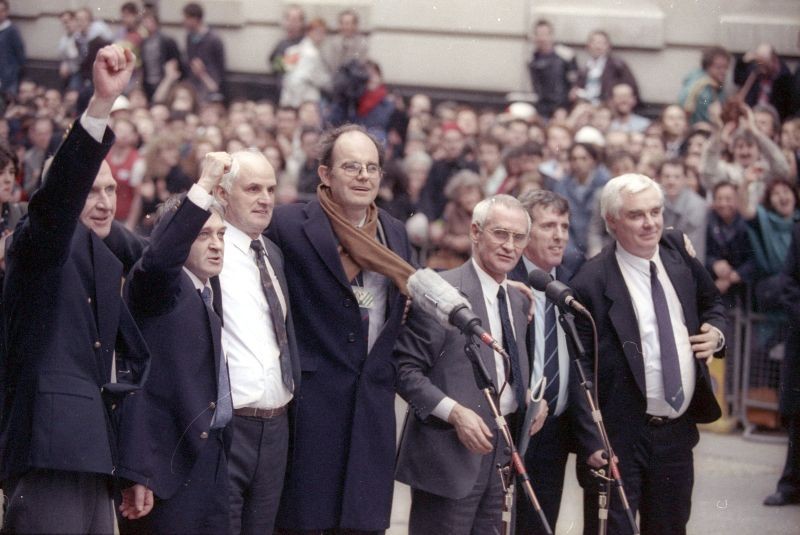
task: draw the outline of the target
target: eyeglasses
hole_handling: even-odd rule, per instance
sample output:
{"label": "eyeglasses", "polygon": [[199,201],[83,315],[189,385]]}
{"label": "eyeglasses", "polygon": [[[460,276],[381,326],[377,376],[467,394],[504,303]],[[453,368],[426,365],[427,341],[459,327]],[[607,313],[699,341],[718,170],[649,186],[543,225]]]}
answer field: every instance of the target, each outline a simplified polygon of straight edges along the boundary
{"label": "eyeglasses", "polygon": [[366,170],[367,176],[372,177],[379,176],[382,172],[381,167],[377,164],[373,163],[363,164],[359,162],[346,162],[340,165],[340,167],[348,177],[353,178],[357,177],[361,174],[362,170]]}
{"label": "eyeglasses", "polygon": [[521,247],[527,244],[529,240],[529,233],[515,233],[506,229],[500,228],[495,228],[493,229],[483,229],[487,234],[491,240],[497,244],[504,244],[508,242],[511,237],[514,247]]}

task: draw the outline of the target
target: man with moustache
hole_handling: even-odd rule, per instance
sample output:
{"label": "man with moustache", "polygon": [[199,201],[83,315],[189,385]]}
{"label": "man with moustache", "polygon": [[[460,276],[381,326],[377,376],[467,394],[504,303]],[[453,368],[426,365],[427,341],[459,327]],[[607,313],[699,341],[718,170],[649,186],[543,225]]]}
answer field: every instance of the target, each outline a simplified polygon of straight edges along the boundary
{"label": "man with moustache", "polygon": [[[568,413],[569,398],[568,387],[572,363],[568,352],[564,332],[556,320],[560,312],[552,301],[546,298],[544,292],[533,289],[535,312],[526,332],[531,374],[530,388],[538,394],[542,378],[547,378],[543,398],[549,410],[541,431],[531,438],[524,458],[533,486],[549,524],[555,529],[560,507],[567,459],[570,451],[574,448]],[[567,282],[571,274],[561,265],[569,236],[569,203],[564,197],[547,190],[535,190],[522,195],[519,200],[531,218],[530,238],[516,267],[508,275],[510,279],[528,284],[528,274],[535,269],[551,274],[552,279]],[[517,503],[516,534],[544,534],[540,519],[519,487]]]}
{"label": "man with moustache", "polygon": [[[231,167],[231,157],[225,153],[209,153],[205,157],[200,178],[187,194],[170,198],[159,210],[155,229],[148,247],[129,275],[125,289],[127,302],[154,357],[149,378],[141,392],[127,400],[120,424],[120,461],[115,475],[133,483],[122,491],[121,515],[130,521],[121,521],[121,533],[228,533],[230,522],[226,449],[230,443],[232,408],[227,364],[221,347],[220,292],[218,276],[222,268],[225,226],[223,210],[211,194],[225,171]],[[152,494],[159,499],[154,506]]]}
{"label": "man with moustache", "polygon": [[345,125],[327,132],[321,140],[317,199],[307,203],[279,207],[267,234],[281,249],[285,257],[295,326],[303,335],[298,341],[302,379],[294,409],[294,433],[285,487],[277,523],[281,533],[376,533],[389,528],[395,455],[395,365],[391,352],[401,328],[405,304],[406,280],[413,270],[409,264],[409,245],[403,224],[376,207],[375,202],[382,174],[383,152],[378,142],[359,125]]}
{"label": "man with moustache", "polygon": [[[663,230],[664,195],[657,183],[645,175],[628,174],[615,177],[604,187],[600,199],[602,216],[615,242],[582,266],[571,282],[576,297],[592,314],[599,334],[598,387],[599,403],[611,445],[617,457],[633,515],[640,514],[642,533],[684,534],[690,514],[692,485],[694,480],[692,449],[700,438],[695,424],[715,421],[721,414],[711,387],[707,361],[712,355],[723,355],[725,316],[719,293],[704,266],[687,252],[681,232]],[[597,483],[588,470],[605,465],[603,445],[586,400],[573,373],[570,383],[578,444],[578,478],[584,489],[584,534],[597,533]],[[608,518],[608,533],[630,533],[628,519],[614,494]],[[575,320],[584,346],[590,350],[582,362],[588,376],[593,369],[592,327],[580,314]]]}
{"label": "man with moustache", "polygon": [[223,305],[223,323],[222,344],[228,361],[233,407],[233,436],[228,459],[230,494],[231,533],[268,533],[272,531],[283,485],[289,439],[288,407],[300,382],[300,366],[295,342],[287,280],[284,274],[283,256],[274,243],[261,235],[271,222],[275,198],[276,180],[274,171],[263,154],[253,151],[242,151],[232,154],[231,171],[224,176],[214,192],[225,208],[225,264],[220,276]]}
{"label": "man with moustache", "polygon": [[29,204],[29,217],[18,226],[8,252],[3,309],[6,350],[0,371],[3,395],[0,428],[0,478],[9,497],[5,529],[15,533],[111,533],[114,528],[114,512],[111,498],[112,476],[118,462],[115,420],[126,393],[135,391],[147,375],[149,352],[119,292],[124,267],[102,240],[111,233],[116,200],[114,179],[103,160],[115,138],[107,127],[111,106],[129,82],[137,59],[130,51],[114,45],[100,49],[93,64],[94,93],[86,111],[75,123],[59,149],[43,183]]}

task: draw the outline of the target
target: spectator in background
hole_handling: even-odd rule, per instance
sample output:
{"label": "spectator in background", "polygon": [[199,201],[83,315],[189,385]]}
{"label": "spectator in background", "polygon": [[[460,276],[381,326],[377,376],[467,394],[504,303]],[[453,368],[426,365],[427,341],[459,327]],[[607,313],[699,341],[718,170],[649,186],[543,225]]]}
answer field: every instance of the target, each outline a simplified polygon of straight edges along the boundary
{"label": "spectator in background", "polygon": [[539,170],[545,179],[551,181],[559,181],[567,174],[569,165],[567,152],[572,143],[572,134],[569,129],[569,127],[562,123],[551,123],[547,126],[546,133],[546,142],[544,148],[544,156],[545,160],[540,167]]}
{"label": "spectator in background", "polygon": [[433,222],[430,226],[430,243],[435,249],[428,257],[426,265],[432,269],[441,270],[452,269],[462,264],[469,258],[471,251],[470,228],[473,210],[478,203],[484,198],[480,176],[475,172],[468,170],[462,170],[451,177],[446,185],[444,193],[448,200],[441,220]]}
{"label": "spectator in background", "polygon": [[299,200],[306,201],[315,198],[317,187],[320,181],[317,171],[319,154],[318,147],[321,134],[320,130],[312,127],[304,127],[301,132],[300,139],[302,152],[305,156],[304,160],[298,170],[297,179],[297,190]]}
{"label": "spectator in background", "polygon": [[659,165],[656,177],[664,192],[664,205],[663,216],[665,229],[671,227],[684,233],[690,240],[696,252],[696,256],[701,263],[705,262],[706,250],[706,237],[708,213],[708,207],[704,199],[691,189],[687,180],[685,164],[679,159],[670,159],[664,161]]}
{"label": "spectator in background", "polygon": [[325,40],[322,50],[322,55],[330,73],[336,73],[340,67],[351,61],[366,62],[368,55],[368,45],[366,37],[359,30],[359,15],[354,9],[346,9],[338,14],[338,33]]}
{"label": "spectator in background", "polygon": [[484,195],[489,196],[495,195],[506,179],[507,172],[503,164],[502,157],[503,144],[496,138],[487,135],[482,137],[478,140],[477,151],[477,159],[479,166],[479,173],[482,180]]}
{"label": "spectator in background", "polygon": [[[152,101],[159,101],[155,97],[158,88],[162,84],[162,80],[166,80],[168,84],[176,82],[181,76],[181,57],[176,41],[162,32],[158,15],[152,10],[145,10],[142,19],[142,24],[148,35],[146,39],[141,43],[142,79],[142,85],[148,98]],[[167,87],[162,90],[162,99],[166,95]]]}
{"label": "spectator in background", "polygon": [[734,69],[734,81],[740,88],[739,92],[744,95],[744,102],[752,107],[767,104],[772,105],[778,112],[782,120],[789,116],[791,111],[792,89],[792,75],[787,66],[776,54],[773,45],[762,43],[736,61]]}
{"label": "spectator in background", "polygon": [[322,58],[320,48],[326,36],[327,30],[324,20],[319,17],[311,21],[306,29],[305,37],[297,44],[286,50],[284,66],[286,70],[283,78],[280,99],[280,106],[298,107],[305,101],[319,102],[323,92],[330,88],[331,76]]}
{"label": "spectator in background", "polygon": [[577,67],[574,51],[568,47],[554,42],[552,25],[547,19],[539,19],[534,23],[532,39],[534,46],[534,51],[528,66],[532,87],[538,98],[536,102],[536,108],[539,114],[548,119],[552,116],[557,108],[569,108],[569,94],[577,78]]}
{"label": "spectator in background", "polygon": [[781,120],[777,111],[771,104],[758,104],[752,107],[755,124],[759,131],[772,141],[778,144],[780,134],[781,124]]}
{"label": "spectator in background", "polygon": [[[729,121],[714,134],[707,144],[700,163],[701,179],[704,187],[709,190],[716,182],[727,181],[740,185],[744,183],[747,175],[752,175],[759,180],[750,180],[759,190],[753,193],[752,197],[755,203],[760,198],[765,182],[775,178],[789,179],[790,169],[779,147],[758,130],[752,110],[743,104],[742,112],[746,117],[737,122]],[[721,160],[722,151],[726,148],[732,155],[732,162]]]}
{"label": "spectator in background", "polygon": [[139,190],[145,170],[145,162],[141,160],[137,149],[139,142],[138,133],[133,123],[126,119],[114,120],[114,130],[116,137],[114,144],[106,157],[112,175],[116,183],[117,205],[115,219],[124,223],[128,229],[134,230],[141,210],[141,202]]}
{"label": "spectator in background", "polygon": [[25,153],[24,162],[24,174],[23,187],[29,200],[33,194],[41,185],[41,175],[44,162],[51,153],[50,151],[54,133],[53,122],[48,118],[41,118],[35,120],[31,126],[28,135],[31,146]]}
{"label": "spectator in background", "polygon": [[137,4],[133,2],[125,2],[120,9],[120,17],[121,25],[115,37],[115,42],[126,48],[129,48],[140,58],[140,47],[144,37],[141,24],[139,8]]}
{"label": "spectator in background", "polygon": [[90,92],[92,67],[94,59],[98,50],[113,41],[114,35],[110,27],[102,20],[95,20],[91,10],[87,7],[83,7],[75,11],[75,18],[77,29],[75,40],[79,55],[79,70],[81,78],[82,89]]}
{"label": "spectator in background", "polygon": [[716,102],[722,104],[725,100],[724,85],[727,72],[730,65],[730,54],[722,47],[715,46],[703,50],[701,58],[701,67],[689,73],[684,79],[677,100],[689,116],[690,125],[701,121],[710,122],[709,107]]}
{"label": "spectator in background", "polygon": [[8,0],[0,0],[0,93],[8,93],[15,94],[17,90],[21,72],[26,62],[24,42],[18,29],[9,19],[10,6]]}
{"label": "spectator in background", "polygon": [[224,90],[225,58],[224,46],[220,38],[205,25],[203,8],[200,4],[192,2],[185,5],[183,9],[183,25],[187,32],[186,39],[186,58],[190,72],[187,78],[195,88],[201,101],[218,100],[223,98]]}
{"label": "spectator in background", "polygon": [[362,125],[381,142],[385,144],[390,121],[395,110],[395,105],[384,82],[380,66],[372,61],[366,61],[365,65],[368,75],[368,79],[366,89],[359,99],[355,115],[349,122]]}
{"label": "spectator in background", "polygon": [[467,160],[464,155],[465,143],[464,135],[455,122],[447,122],[442,125],[442,139],[443,157],[434,161],[429,173],[425,186],[422,192],[420,203],[420,211],[424,213],[430,221],[435,221],[442,216],[447,201],[444,190],[449,178],[462,169],[468,169],[475,172],[479,171],[478,165],[473,161]]}
{"label": "spectator in background", "polygon": [[664,108],[660,116],[660,124],[662,128],[662,135],[666,150],[666,157],[673,158],[680,155],[680,148],[686,137],[688,130],[688,123],[686,114],[682,108],[675,103]]}
{"label": "spectator in background", "polygon": [[64,89],[68,90],[79,90],[81,86],[81,79],[79,74],[80,66],[80,57],[76,41],[76,36],[78,27],[75,12],[70,10],[65,10],[58,16],[64,29],[64,34],[60,37],[58,47],[59,69],[59,74],[62,79]]}
{"label": "spectator in background", "polygon": [[735,296],[744,297],[741,291],[743,284],[750,282],[755,274],[756,267],[746,223],[739,213],[737,187],[729,182],[721,182],[715,185],[712,194],[712,203],[707,228],[706,267],[711,274],[727,308],[731,308],[736,305]]}
{"label": "spectator in background", "polygon": [[577,83],[577,87],[572,90],[572,100],[580,99],[595,104],[608,101],[611,97],[613,87],[621,83],[628,84],[633,90],[634,98],[639,101],[638,85],[633,74],[625,62],[611,53],[611,43],[608,34],[601,30],[595,30],[589,34],[586,48],[589,56],[585,66],[579,72]]}
{"label": "spectator in background", "polygon": [[0,141],[0,268],[5,269],[3,264],[6,245],[6,237],[12,233],[22,216],[27,213],[27,203],[14,202],[15,196],[16,176],[18,169],[18,160],[16,154],[4,141]]}
{"label": "spectator in background", "polygon": [[609,131],[644,132],[650,124],[650,120],[632,112],[638,104],[632,87],[626,83],[618,84],[613,87],[610,102],[613,114],[613,118],[608,129]]}
{"label": "spectator in background", "polygon": [[268,59],[268,63],[272,72],[282,77],[287,69],[285,56],[288,49],[300,43],[305,34],[305,13],[301,6],[293,4],[286,7],[283,15],[282,26],[285,33],[285,37],[279,41],[273,49]]}
{"label": "spectator in background", "polygon": [[552,190],[567,199],[570,207],[570,236],[564,260],[568,267],[574,272],[580,264],[587,253],[589,230],[593,212],[599,209],[599,193],[610,178],[605,167],[601,166],[600,151],[591,143],[577,142],[570,147],[569,152],[570,174],[560,181],[552,184]]}

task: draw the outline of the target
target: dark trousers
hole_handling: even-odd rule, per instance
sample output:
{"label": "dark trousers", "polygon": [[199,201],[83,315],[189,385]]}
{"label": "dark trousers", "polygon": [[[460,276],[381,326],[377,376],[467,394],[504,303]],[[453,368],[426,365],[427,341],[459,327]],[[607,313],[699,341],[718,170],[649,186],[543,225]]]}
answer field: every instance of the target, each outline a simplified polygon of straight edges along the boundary
{"label": "dark trousers", "polygon": [[386,531],[367,531],[342,528],[334,528],[322,530],[290,530],[278,528],[274,531],[276,535],[382,535]]}
{"label": "dark trousers", "polygon": [[120,531],[123,535],[142,534],[182,534],[186,533],[214,535],[228,533],[230,523],[229,480],[226,457],[221,430],[210,430],[207,442],[197,459],[187,479],[170,499],[157,499],[153,509],[146,517],[138,520],[120,519]]}
{"label": "dark trousers", "polygon": [[[570,445],[570,430],[567,416],[563,414],[558,417],[548,417],[542,429],[530,439],[529,446],[524,458],[526,469],[531,480],[532,487],[552,530],[555,531],[562,495],[566,466]],[[516,535],[537,535],[545,532],[539,516],[533,508],[521,486],[517,484],[516,511]]]}
{"label": "dark trousers", "polygon": [[789,442],[787,450],[787,457],[783,472],[777,486],[777,490],[791,497],[800,497],[800,415],[793,415],[788,420],[788,434]]}
{"label": "dark trousers", "polygon": [[102,474],[41,469],[32,469],[21,477],[11,481],[6,489],[10,497],[3,533],[76,533],[111,534],[114,530],[114,506],[112,501],[110,477]]}
{"label": "dark trousers", "polygon": [[[694,423],[683,417],[660,427],[644,425],[638,435],[626,444],[612,444],[619,458],[621,474],[630,506],[635,516],[638,510],[640,517],[640,530],[643,535],[684,535],[691,511],[691,497],[694,479],[692,450],[699,440],[699,434]],[[578,467],[578,478],[584,490],[584,535],[593,535],[597,534],[598,518],[598,480],[588,473],[588,467],[585,463]],[[621,507],[621,503],[616,488],[612,487],[607,531],[611,535],[632,533],[628,519]]]}
{"label": "dark trousers", "polygon": [[473,489],[466,497],[459,499],[451,499],[412,488],[412,501],[409,522],[409,535],[497,535],[501,534],[502,512],[504,495],[496,464],[506,465],[509,459],[504,443],[500,443],[498,449],[499,432],[494,429],[495,441],[494,452],[483,456],[479,474]]}
{"label": "dark trousers", "polygon": [[287,412],[270,420],[236,415],[233,420],[233,437],[228,463],[230,490],[230,533],[235,534],[254,534],[263,535],[272,534],[283,485],[287,459],[289,431]]}

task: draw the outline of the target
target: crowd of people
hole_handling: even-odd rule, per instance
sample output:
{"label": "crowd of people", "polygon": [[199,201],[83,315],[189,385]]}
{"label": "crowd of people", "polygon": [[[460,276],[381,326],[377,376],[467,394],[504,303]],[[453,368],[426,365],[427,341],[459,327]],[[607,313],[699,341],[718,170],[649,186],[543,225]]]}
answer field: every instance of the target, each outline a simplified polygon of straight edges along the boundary
{"label": "crowd of people", "polygon": [[[1,475],[11,500],[6,519],[17,532],[64,529],[109,531],[111,474],[127,484],[117,497],[122,532],[197,532],[366,533],[388,528],[394,478],[412,485],[411,533],[493,533],[505,497],[494,466],[508,461],[492,416],[476,389],[469,364],[447,356],[463,351],[463,340],[406,299],[412,266],[434,268],[460,290],[511,358],[510,370],[486,348],[484,357],[496,381],[510,377],[497,402],[503,415],[525,414],[526,396],[516,394],[543,382],[544,410],[537,414],[525,460],[551,526],[557,520],[567,454],[576,450],[584,460],[585,533],[596,531],[597,487],[588,470],[610,460],[570,369],[566,336],[543,292],[520,292],[533,268],[571,285],[603,326],[599,398],[634,510],[651,533],[682,533],[689,515],[696,423],[718,418],[705,360],[735,339],[724,313],[745,305],[785,322],[797,282],[798,169],[800,165],[800,79],[767,42],[738,57],[718,46],[703,50],[697,69],[687,74],[673,103],[644,112],[635,72],[613,50],[610,34],[598,29],[587,36],[586,61],[555,39],[553,24],[542,18],[532,25],[529,70],[536,101],[510,103],[504,110],[433,99],[421,92],[405,100],[386,85],[353,9],[340,12],[335,32],[294,4],[284,9],[282,38],[265,61],[280,83],[279,100],[227,99],[225,46],[195,2],[183,6],[184,45],[161,32],[156,6],[123,3],[117,27],[93,18],[90,8],[62,12],[57,88],[40,85],[25,75],[24,37],[13,22],[8,0],[0,0],[0,265],[4,270]],[[768,505],[800,502],[796,339],[789,336],[780,404],[792,434],[785,472]],[[669,500],[655,499],[648,478],[670,479],[659,469],[664,459],[680,459]],[[519,494],[517,533],[540,533],[540,520]],[[411,403],[396,458],[394,393]],[[611,532],[624,532],[627,518],[612,499]],[[644,358],[620,343],[639,339]],[[127,274],[122,298],[111,280]],[[673,325],[676,336],[661,337],[662,325]],[[533,300],[534,320],[526,319],[526,299]],[[23,507],[20,496],[41,495]],[[578,317],[580,335],[592,332]],[[664,445],[642,454],[652,440]]]}

